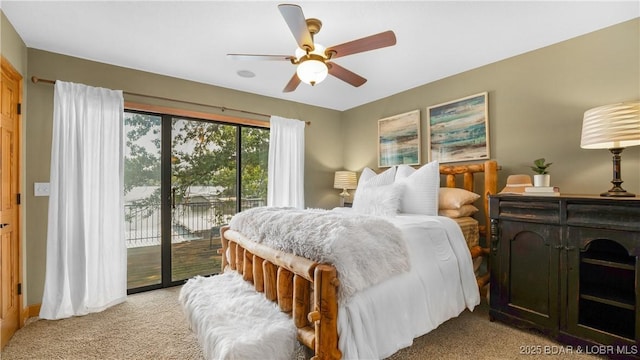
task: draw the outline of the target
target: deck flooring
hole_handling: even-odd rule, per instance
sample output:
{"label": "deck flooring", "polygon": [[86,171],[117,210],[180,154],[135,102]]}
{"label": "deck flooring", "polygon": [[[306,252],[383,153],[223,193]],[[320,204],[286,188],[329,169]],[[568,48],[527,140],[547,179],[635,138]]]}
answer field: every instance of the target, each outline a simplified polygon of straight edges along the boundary
{"label": "deck flooring", "polygon": [[[196,275],[209,275],[220,272],[221,266],[221,258],[217,251],[221,248],[220,239],[216,238],[211,240],[207,239],[172,244],[172,281],[177,281],[190,278]],[[131,289],[151,285],[161,284],[161,250],[159,245],[156,246],[150,246],[133,248],[129,248],[127,253],[128,257],[128,288]]]}

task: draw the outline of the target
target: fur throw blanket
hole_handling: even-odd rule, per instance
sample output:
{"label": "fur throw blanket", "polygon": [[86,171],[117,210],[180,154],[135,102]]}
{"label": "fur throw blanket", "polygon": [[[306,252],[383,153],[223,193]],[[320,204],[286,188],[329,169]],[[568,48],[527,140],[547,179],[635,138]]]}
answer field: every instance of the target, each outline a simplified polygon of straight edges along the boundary
{"label": "fur throw blanket", "polygon": [[191,329],[195,333],[207,359],[291,359],[297,351],[296,328],[290,317],[281,311],[277,304],[265,298],[263,294],[259,293],[236,272],[227,272],[220,275],[205,278],[197,276],[187,281],[180,291],[179,298]]}
{"label": "fur throw blanket", "polygon": [[230,222],[230,228],[237,231],[252,240],[282,251],[306,258],[317,262],[330,264],[336,267],[340,281],[338,292],[338,301],[342,305],[355,293],[395,275],[409,270],[410,266],[407,248],[401,230],[385,219],[375,216],[318,209],[308,209],[304,210],[289,208],[265,207],[256,207],[236,214]]}

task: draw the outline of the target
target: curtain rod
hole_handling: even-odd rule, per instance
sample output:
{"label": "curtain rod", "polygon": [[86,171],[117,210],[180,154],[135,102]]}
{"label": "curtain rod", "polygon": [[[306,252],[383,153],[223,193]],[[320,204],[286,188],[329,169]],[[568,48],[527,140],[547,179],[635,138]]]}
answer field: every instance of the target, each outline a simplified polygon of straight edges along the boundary
{"label": "curtain rod", "polygon": [[[189,101],[174,99],[163,97],[123,91],[123,94],[135,96],[138,96],[168,101],[177,102],[193,105],[209,107],[216,108],[224,112],[226,110],[259,116],[270,118],[271,115],[248,111],[239,109],[229,108],[221,106],[206,104],[198,103]],[[57,80],[52,80],[40,78],[32,75],[31,79],[34,84],[39,82],[51,84],[55,84]],[[311,125],[311,121],[305,121],[305,125]]]}

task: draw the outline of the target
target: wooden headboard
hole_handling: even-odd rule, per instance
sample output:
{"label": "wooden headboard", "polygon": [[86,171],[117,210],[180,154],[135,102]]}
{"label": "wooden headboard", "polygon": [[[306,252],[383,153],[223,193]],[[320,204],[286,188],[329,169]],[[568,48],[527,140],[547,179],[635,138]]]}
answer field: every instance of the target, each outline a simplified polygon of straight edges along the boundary
{"label": "wooden headboard", "polygon": [[[480,195],[483,206],[484,223],[479,224],[479,232],[485,241],[484,247],[481,245],[475,246],[470,249],[471,255],[473,259],[482,256],[488,256],[490,252],[489,250],[488,243],[490,237],[489,196],[497,193],[497,171],[500,169],[495,160],[488,160],[483,163],[462,165],[440,165],[440,174],[445,176],[445,187],[460,187]],[[476,275],[476,280],[482,296],[486,295],[486,286],[490,279],[490,274],[489,271]],[[476,187],[476,180],[475,175],[483,173],[483,188],[480,192]],[[458,185],[458,178],[462,178],[461,186]]]}
{"label": "wooden headboard", "polygon": [[[462,165],[440,165],[440,174],[446,177],[445,187],[460,187],[464,189],[481,195],[484,213],[484,223],[480,223],[480,234],[488,239],[489,219],[489,195],[497,193],[497,173],[499,166],[495,160],[488,160],[483,163]],[[480,173],[483,174],[483,188],[480,192],[476,187],[476,182],[475,175]],[[462,186],[458,185],[458,178],[462,178]]]}

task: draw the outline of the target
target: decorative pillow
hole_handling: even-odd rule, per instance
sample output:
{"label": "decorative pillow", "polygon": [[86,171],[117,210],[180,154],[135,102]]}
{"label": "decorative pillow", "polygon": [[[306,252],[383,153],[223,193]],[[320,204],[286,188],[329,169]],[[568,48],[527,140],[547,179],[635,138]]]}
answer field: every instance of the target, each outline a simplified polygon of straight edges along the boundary
{"label": "decorative pillow", "polygon": [[353,202],[352,207],[356,212],[384,216],[397,214],[398,209],[399,197],[401,194],[398,189],[384,186],[393,185],[397,168],[394,166],[379,174],[369,168],[364,168],[360,176]]}
{"label": "decorative pillow", "polygon": [[471,216],[480,210],[473,205],[467,204],[462,206],[458,209],[441,209],[437,212],[440,216],[444,216],[452,218],[457,218]]}
{"label": "decorative pillow", "polygon": [[417,170],[410,166],[406,165],[400,165],[396,172],[395,183],[404,184],[404,193],[401,198],[400,205],[400,212],[405,213],[431,215],[433,216],[438,215],[438,195],[440,184],[439,163],[436,161],[432,161]]}
{"label": "decorative pillow", "polygon": [[481,197],[479,195],[464,189],[444,187],[440,189],[439,196],[439,209],[460,209],[463,205],[467,204],[471,204]]}
{"label": "decorative pillow", "polygon": [[390,168],[379,174],[378,174],[369,168],[364,168],[361,174],[358,182],[357,189],[359,189],[365,186],[373,186],[388,185],[393,183],[395,178],[396,172],[396,166]]}
{"label": "decorative pillow", "polygon": [[388,184],[390,185],[372,186],[364,186],[357,189],[352,207],[354,211],[358,213],[382,216],[394,216],[397,214],[400,202],[400,198],[403,192],[402,184]]}

